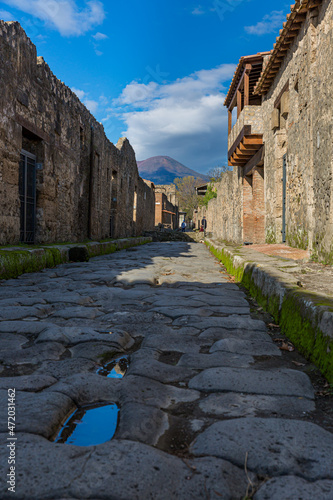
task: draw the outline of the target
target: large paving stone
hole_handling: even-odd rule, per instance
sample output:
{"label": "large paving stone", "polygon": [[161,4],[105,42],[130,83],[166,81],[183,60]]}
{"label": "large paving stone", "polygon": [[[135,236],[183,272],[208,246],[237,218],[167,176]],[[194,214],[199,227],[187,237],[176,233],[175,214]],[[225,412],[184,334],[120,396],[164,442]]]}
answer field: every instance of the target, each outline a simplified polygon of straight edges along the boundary
{"label": "large paving stone", "polygon": [[[83,326],[70,327],[54,325],[46,328],[37,338],[36,343],[47,342],[52,341],[62,343],[66,345],[74,345],[80,343],[95,341],[107,341],[111,340],[111,331],[109,332],[102,330],[102,332],[98,331],[98,326],[96,329]],[[130,336],[120,331],[116,332],[112,331],[112,340],[113,342],[125,345],[128,343],[133,342]]]}
{"label": "large paving stone", "polygon": [[67,307],[58,310],[53,313],[52,317],[56,318],[67,319],[75,318],[90,319],[94,319],[104,314],[96,308],[90,307],[79,306],[77,307]]}
{"label": "large paving stone", "polygon": [[293,370],[288,369],[274,370],[256,370],[236,368],[213,368],[205,370],[195,377],[189,383],[189,388],[195,389],[205,392],[215,392],[224,391],[269,395],[293,396],[306,397],[312,399],[314,398],[314,391],[309,378],[306,374]]}
{"label": "large paving stone", "polygon": [[42,374],[32,374],[34,375],[29,375],[14,377],[8,377],[0,378],[0,389],[8,390],[8,388],[14,388],[18,391],[30,391],[35,392],[40,391],[57,383],[57,379],[51,376]]}
{"label": "large paving stone", "polygon": [[[71,399],[66,396],[59,393],[48,393],[42,392],[36,393],[16,391],[16,397],[15,401],[16,409],[15,432],[19,433],[23,432],[41,435],[47,438],[52,437],[57,431],[61,423],[71,411],[77,409]],[[7,423],[7,407],[3,404],[0,408],[0,432],[5,432],[8,430]],[[8,396],[7,390],[0,390],[0,400],[6,401]]]}
{"label": "large paving stone", "polygon": [[21,320],[25,318],[33,317],[40,318],[46,318],[52,311],[52,307],[45,305],[41,305],[39,306],[33,306],[29,307],[23,306],[12,306],[14,307],[9,306],[1,308],[0,313],[0,320]]}
{"label": "large paving stone", "polygon": [[110,361],[119,354],[123,353],[124,351],[117,343],[90,342],[81,343],[74,346],[69,349],[74,359],[81,358],[87,359],[101,364],[105,361]]}
{"label": "large paving stone", "polygon": [[111,324],[137,324],[144,323],[142,324],[157,323],[163,323],[167,324],[172,322],[171,318],[167,318],[163,315],[155,312],[140,312],[125,311],[121,312],[117,312],[103,316],[99,321],[108,322]]}
{"label": "large paving stone", "polygon": [[215,342],[227,338],[235,338],[241,340],[269,341],[271,341],[271,338],[268,334],[261,331],[236,329],[232,330],[223,328],[216,327],[212,327],[204,330],[198,337]]}
{"label": "large paving stone", "polygon": [[34,345],[31,347],[26,348],[19,351],[15,350],[5,351],[0,354],[0,358],[4,363],[8,365],[27,364],[37,364],[47,360],[58,360],[65,353],[66,349],[62,344],[54,342],[48,342],[42,344]]}
{"label": "large paving stone", "polygon": [[222,351],[218,351],[212,354],[183,354],[178,363],[178,366],[200,370],[217,367],[232,367],[245,368],[250,366],[254,362],[254,358],[252,356],[227,353]]}
{"label": "large paving stone", "polygon": [[250,471],[269,476],[296,475],[312,481],[319,479],[333,479],[333,435],[329,432],[314,424],[296,420],[252,418],[242,418],[215,423],[200,435],[191,445],[191,450],[195,456],[210,455],[229,460],[240,467],[244,465],[245,457],[248,452],[248,467]]}
{"label": "large paving stone", "polygon": [[115,437],[117,439],[121,439],[132,440],[151,445],[156,445],[159,439],[169,428],[168,414],[157,408],[136,403],[125,403],[121,408],[119,422]]}
{"label": "large paving stone", "polygon": [[151,379],[140,376],[128,375],[122,380],[122,384],[120,387],[120,403],[131,402],[131,401],[157,407],[163,409],[167,409],[179,403],[186,403],[196,401],[200,396],[199,392],[192,390],[178,388],[171,385],[167,385]]}
{"label": "large paving stone", "polygon": [[77,374],[62,380],[50,387],[46,392],[59,392],[66,395],[70,398],[78,405],[86,404],[101,401],[111,401],[123,404],[131,402],[153,406],[163,409],[167,409],[176,404],[195,401],[200,398],[200,393],[192,390],[178,388],[170,385],[166,385],[151,379],[139,376],[128,375],[123,379],[109,379],[93,373],[86,373],[84,374]]}
{"label": "large paving stone", "polygon": [[[164,295],[159,294],[157,297],[152,296],[146,301],[150,302],[155,308],[163,307],[161,308],[170,307],[179,307],[181,302],[181,306],[185,308],[185,309],[189,307],[193,308],[202,307],[207,304],[199,299],[196,300],[189,297],[177,295]],[[192,292],[187,292],[190,293]]]}
{"label": "large paving stone", "polygon": [[152,309],[152,310],[160,313],[173,319],[188,315],[194,315],[202,317],[207,317],[215,315],[227,315],[231,314],[248,315],[249,313],[249,308],[247,307],[216,306],[192,307],[187,306],[177,307],[173,307],[156,307]]}
{"label": "large paving stone", "polygon": [[24,335],[27,334],[36,335],[40,333],[48,327],[48,326],[52,326],[52,323],[40,321],[0,321],[0,333],[15,333]]}
{"label": "large paving stone", "polygon": [[206,293],[206,289],[205,292],[201,293],[197,295],[196,294],[192,296],[192,300],[199,300],[210,306],[219,306],[224,305],[222,306],[241,307],[249,307],[249,303],[247,301],[243,292],[239,291],[227,291],[222,294],[220,293],[216,296]]}
{"label": "large paving stone", "polygon": [[[187,499],[200,500],[207,497],[213,500],[223,499],[230,500],[241,497],[246,489],[247,482],[244,471],[222,460],[211,458],[202,458],[185,461],[162,452],[144,444],[131,441],[120,441],[116,439],[95,447],[84,448],[52,443],[41,437],[22,433],[20,437],[20,452],[17,456],[17,468],[20,472],[20,479],[17,483],[15,497],[20,500],[81,499],[108,500],[112,498],[119,500],[136,500],[147,499],[154,500]],[[4,500],[11,499],[13,495],[2,483],[0,494]],[[7,453],[5,447],[1,447],[0,456],[4,462]]]}
{"label": "large paving stone", "polygon": [[142,344],[142,347],[147,348],[152,348],[157,349],[160,351],[176,351],[186,353],[199,353],[202,346],[209,345],[209,343],[189,335],[180,335],[177,333],[171,333],[167,335],[156,333],[145,338]]}
{"label": "large paving stone", "polygon": [[[78,358],[72,359],[70,358],[57,361],[49,361],[43,362],[41,366],[36,370],[35,374],[39,374],[48,375],[55,378],[59,380],[70,376],[76,373],[85,373],[96,372],[99,367],[96,366],[96,362],[88,359],[82,358]],[[103,364],[99,359],[99,365]]]}
{"label": "large paving stone", "polygon": [[22,346],[28,342],[29,341],[25,336],[17,334],[5,333],[1,333],[0,342],[0,352],[7,351],[16,350],[20,350]]}
{"label": "large paving stone", "polygon": [[191,315],[193,316],[184,316],[173,321],[173,326],[194,326],[200,329],[206,329],[210,327],[219,327],[229,329],[241,329],[245,330],[266,331],[266,326],[264,322],[259,320],[255,320],[248,316],[231,315],[226,317],[215,317],[203,318],[199,316]]}
{"label": "large paving stone", "polygon": [[202,411],[206,413],[222,417],[237,417],[264,416],[270,417],[275,416],[291,418],[303,418],[306,414],[315,410],[315,403],[307,398],[301,398],[278,396],[254,395],[234,393],[225,393],[223,394],[211,394],[206,398],[200,401],[199,405]]}
{"label": "large paving stone", "polygon": [[211,347],[210,352],[213,353],[217,351],[224,351],[241,354],[246,354],[256,356],[281,356],[281,350],[269,339],[266,341],[250,340],[246,340],[234,338],[226,338],[218,341]]}
{"label": "large paving stone", "polygon": [[313,482],[309,482],[299,477],[293,476],[284,476],[271,479],[264,484],[254,496],[254,500],[316,500],[332,500],[333,496],[333,480],[324,480]]}
{"label": "large paving stone", "polygon": [[180,382],[188,379],[194,376],[197,372],[189,368],[185,368],[180,366],[175,366],[159,362],[146,352],[150,349],[142,349],[131,356],[130,366],[127,372],[127,375],[137,375],[153,379],[165,383]]}

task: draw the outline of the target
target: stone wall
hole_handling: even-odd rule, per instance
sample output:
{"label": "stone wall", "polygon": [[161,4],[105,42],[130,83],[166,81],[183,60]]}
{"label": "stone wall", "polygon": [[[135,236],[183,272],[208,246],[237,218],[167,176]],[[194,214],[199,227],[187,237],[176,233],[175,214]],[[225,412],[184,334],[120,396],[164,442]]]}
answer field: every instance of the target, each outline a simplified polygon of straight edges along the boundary
{"label": "stone wall", "polygon": [[[303,26],[288,52],[269,92],[263,99],[264,138],[265,146],[266,242],[281,242],[282,218],[282,196],[283,156],[286,155],[287,164],[286,187],[286,240],[288,244],[302,248],[309,247],[313,254],[326,261],[333,262],[333,112],[333,0],[325,0],[319,8],[309,11]],[[289,82],[289,110],[283,117],[280,110],[280,126],[272,129],[271,120],[272,113],[287,82]]]}
{"label": "stone wall", "polygon": [[234,167],[234,170],[223,174],[219,182],[214,184],[217,193],[217,197],[209,201],[207,208],[205,207],[199,208],[197,213],[195,213],[193,221],[197,230],[200,227],[203,216],[206,216],[207,222],[207,232],[213,234],[214,238],[241,243],[243,238],[242,231],[242,180],[240,167]]}
{"label": "stone wall", "polygon": [[115,147],[106,137],[102,125],[98,123],[73,92],[55,77],[43,59],[37,56],[36,49],[18,23],[6,23],[0,20],[0,80],[1,84],[0,103],[0,244],[14,244],[20,242],[20,208],[19,187],[22,181],[19,177],[20,154],[22,149],[35,156],[38,168],[36,172],[36,221],[35,242],[81,241],[87,238],[98,239],[113,237],[135,236],[145,230],[151,230],[153,226],[155,200],[153,190],[139,178],[135,154],[127,139],[120,139]]}

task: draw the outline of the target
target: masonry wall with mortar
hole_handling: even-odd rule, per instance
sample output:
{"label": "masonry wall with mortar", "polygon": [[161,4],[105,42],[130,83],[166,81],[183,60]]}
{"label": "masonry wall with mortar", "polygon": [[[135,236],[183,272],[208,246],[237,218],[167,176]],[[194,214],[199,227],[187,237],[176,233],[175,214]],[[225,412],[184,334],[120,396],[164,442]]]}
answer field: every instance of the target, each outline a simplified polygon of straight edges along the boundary
{"label": "masonry wall with mortar", "polygon": [[234,167],[233,171],[225,172],[219,182],[214,184],[214,188],[216,189],[217,197],[209,201],[207,207],[201,207],[194,215],[194,221],[196,229],[200,228],[201,222],[204,215],[207,219],[207,232],[213,233],[214,238],[219,238],[226,241],[231,241],[239,243],[243,241],[243,233],[242,206],[243,194],[242,181],[240,167]]}
{"label": "masonry wall with mortar", "polygon": [[[120,139],[115,147],[106,137],[102,125],[98,123],[73,92],[55,77],[43,59],[37,56],[36,49],[18,23],[6,23],[0,20],[0,80],[1,84],[0,103],[0,244],[17,244],[20,239],[19,162],[22,149],[34,154],[38,163],[43,165],[37,172],[36,227],[35,242],[81,241],[87,238],[100,239],[109,237],[111,232],[113,237],[135,236],[143,230],[151,230],[154,225],[155,193],[139,178],[134,151],[126,139]],[[136,209],[132,208],[136,198]]]}
{"label": "masonry wall with mortar", "polygon": [[[288,244],[302,248],[308,248],[321,259],[333,262],[333,125],[333,0],[325,0],[320,7],[309,11],[301,29],[287,53],[280,69],[268,93],[263,99],[262,110],[263,114],[265,151],[266,237],[267,242],[281,242],[282,216],[282,175],[283,157],[286,153],[287,164],[286,217],[286,239]],[[271,118],[278,97],[289,80],[289,110],[286,120],[282,119],[279,127],[272,129]]]}

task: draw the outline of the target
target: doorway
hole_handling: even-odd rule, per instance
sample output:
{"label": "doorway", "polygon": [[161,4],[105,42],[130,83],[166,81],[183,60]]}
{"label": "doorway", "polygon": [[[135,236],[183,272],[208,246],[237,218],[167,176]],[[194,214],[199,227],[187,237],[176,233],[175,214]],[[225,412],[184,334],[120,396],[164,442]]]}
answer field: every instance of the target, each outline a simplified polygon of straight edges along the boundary
{"label": "doorway", "polygon": [[19,187],[20,209],[20,241],[23,243],[34,244],[35,240],[36,214],[36,156],[24,150],[21,151],[19,170]]}

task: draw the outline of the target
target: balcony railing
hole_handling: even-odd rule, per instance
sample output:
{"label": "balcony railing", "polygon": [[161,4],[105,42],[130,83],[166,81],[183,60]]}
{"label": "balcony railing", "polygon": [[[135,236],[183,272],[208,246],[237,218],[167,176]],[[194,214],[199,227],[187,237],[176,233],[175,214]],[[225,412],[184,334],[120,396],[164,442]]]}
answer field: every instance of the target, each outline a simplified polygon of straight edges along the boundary
{"label": "balcony railing", "polygon": [[230,150],[234,144],[245,125],[251,125],[251,134],[263,134],[263,130],[262,107],[260,106],[249,105],[244,107],[239,116],[229,135],[228,140],[228,150]]}

